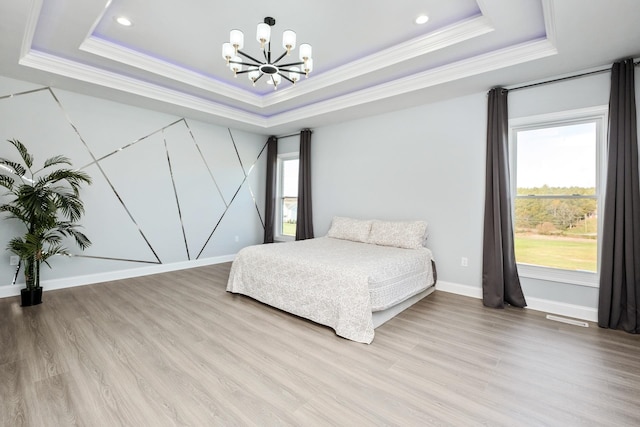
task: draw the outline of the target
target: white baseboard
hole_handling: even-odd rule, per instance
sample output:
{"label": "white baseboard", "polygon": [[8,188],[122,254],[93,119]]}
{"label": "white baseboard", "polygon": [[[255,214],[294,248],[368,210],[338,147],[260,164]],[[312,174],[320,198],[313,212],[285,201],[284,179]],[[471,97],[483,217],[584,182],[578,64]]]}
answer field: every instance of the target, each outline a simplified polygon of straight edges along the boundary
{"label": "white baseboard", "polygon": [[475,298],[480,299],[482,298],[482,288],[477,287],[438,280],[436,283],[436,290],[452,293],[456,294]]}
{"label": "white baseboard", "polygon": [[[533,297],[526,297],[527,304],[526,308],[547,313],[560,315],[593,322],[597,322],[597,308],[576,305]],[[482,288],[437,280],[436,290],[447,292],[479,299],[482,299]]]}
{"label": "white baseboard", "polygon": [[[73,287],[143,276],[215,264],[234,261],[235,254],[195,260],[185,261],[181,262],[155,265],[130,269],[113,271],[88,275],[42,281],[42,286],[44,291]],[[24,284],[18,284],[14,285],[0,286],[0,298],[10,297],[20,295],[20,289],[24,288]]]}
{"label": "white baseboard", "polygon": [[594,322],[598,322],[598,313],[597,308],[588,307],[553,301],[531,297],[525,297],[528,305],[526,308],[547,313],[561,315],[569,317]]}

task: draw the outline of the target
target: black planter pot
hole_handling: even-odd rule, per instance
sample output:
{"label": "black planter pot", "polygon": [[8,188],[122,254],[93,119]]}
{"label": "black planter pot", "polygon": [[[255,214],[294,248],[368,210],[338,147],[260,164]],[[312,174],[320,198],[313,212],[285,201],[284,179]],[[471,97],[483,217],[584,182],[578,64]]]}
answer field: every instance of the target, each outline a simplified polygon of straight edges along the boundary
{"label": "black planter pot", "polygon": [[42,303],[42,293],[43,291],[41,287],[33,289],[21,289],[21,305],[22,307],[37,305]]}

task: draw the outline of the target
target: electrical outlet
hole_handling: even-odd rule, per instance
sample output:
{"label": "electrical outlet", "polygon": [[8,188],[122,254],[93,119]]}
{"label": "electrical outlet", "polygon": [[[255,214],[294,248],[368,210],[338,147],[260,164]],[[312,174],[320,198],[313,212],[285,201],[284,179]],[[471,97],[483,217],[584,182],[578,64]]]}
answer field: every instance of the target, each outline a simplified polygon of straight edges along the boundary
{"label": "electrical outlet", "polygon": [[9,265],[11,266],[15,266],[19,265],[20,259],[20,257],[16,255],[12,256],[10,256],[10,261]]}
{"label": "electrical outlet", "polygon": [[468,258],[466,257],[462,257],[461,260],[461,266],[466,267],[468,267]]}

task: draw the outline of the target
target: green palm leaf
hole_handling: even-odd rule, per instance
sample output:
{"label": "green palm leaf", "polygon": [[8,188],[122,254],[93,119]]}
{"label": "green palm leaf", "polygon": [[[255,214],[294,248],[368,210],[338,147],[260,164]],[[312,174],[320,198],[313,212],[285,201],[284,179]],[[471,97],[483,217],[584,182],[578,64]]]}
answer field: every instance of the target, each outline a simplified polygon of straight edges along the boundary
{"label": "green palm leaf", "polygon": [[6,175],[0,175],[0,186],[1,186],[11,191],[12,190],[15,183],[14,179]]}
{"label": "green palm leaf", "polygon": [[11,239],[6,248],[20,257],[25,266],[25,277],[28,289],[39,286],[39,267],[41,263],[49,264],[47,260],[54,255],[68,255],[67,248],[62,245],[65,238],[72,239],[80,249],[85,249],[92,244],[86,235],[79,231],[80,225],[76,223],[84,213],[84,207],[79,195],[82,184],[91,184],[91,179],[85,172],[63,167],[44,173],[47,168],[63,165],[71,165],[70,159],[63,156],[55,156],[45,160],[43,168],[32,174],[32,179],[26,179],[24,175],[32,170],[33,156],[29,154],[25,146],[19,140],[9,140],[19,153],[26,166],[7,159],[0,159],[0,164],[5,166],[9,173],[20,176],[20,181],[8,175],[0,167],[0,185],[9,191],[13,198],[0,206],[0,214],[5,213],[5,218],[20,220],[27,230],[23,236]]}
{"label": "green palm leaf", "polygon": [[22,165],[19,163],[8,160],[9,159],[0,158],[0,165],[3,165],[10,170],[7,171],[16,175],[22,177],[26,174],[26,168]]}
{"label": "green palm leaf", "polygon": [[71,161],[66,157],[64,156],[58,155],[45,160],[42,170],[55,165],[63,164],[72,165]]}
{"label": "green palm leaf", "polygon": [[[33,164],[33,157],[28,151],[26,147],[19,141],[15,139],[11,140],[8,141],[17,149],[25,164],[28,169],[32,169],[31,168]],[[21,174],[20,175],[24,175],[24,172]]]}

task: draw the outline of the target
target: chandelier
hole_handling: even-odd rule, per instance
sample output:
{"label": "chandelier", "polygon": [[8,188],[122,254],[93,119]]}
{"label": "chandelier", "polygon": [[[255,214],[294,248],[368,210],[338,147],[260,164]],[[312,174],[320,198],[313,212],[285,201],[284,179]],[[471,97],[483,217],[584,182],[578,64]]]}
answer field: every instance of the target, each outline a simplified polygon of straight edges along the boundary
{"label": "chandelier", "polygon": [[244,33],[239,30],[230,30],[230,42],[222,44],[222,56],[226,61],[228,66],[234,73],[235,78],[239,74],[247,74],[253,85],[264,76],[267,83],[273,85],[275,91],[283,78],[293,84],[299,80],[301,75],[305,75],[305,79],[313,69],[312,48],[310,44],[300,44],[299,49],[299,62],[279,63],[285,56],[289,56],[296,46],[296,32],[289,30],[284,31],[283,36],[282,46],[285,51],[275,59],[272,58],[271,45],[271,27],[275,25],[275,19],[271,17],[265,17],[264,22],[258,24],[256,39],[260,44],[264,59],[258,59],[243,52],[244,44]]}

